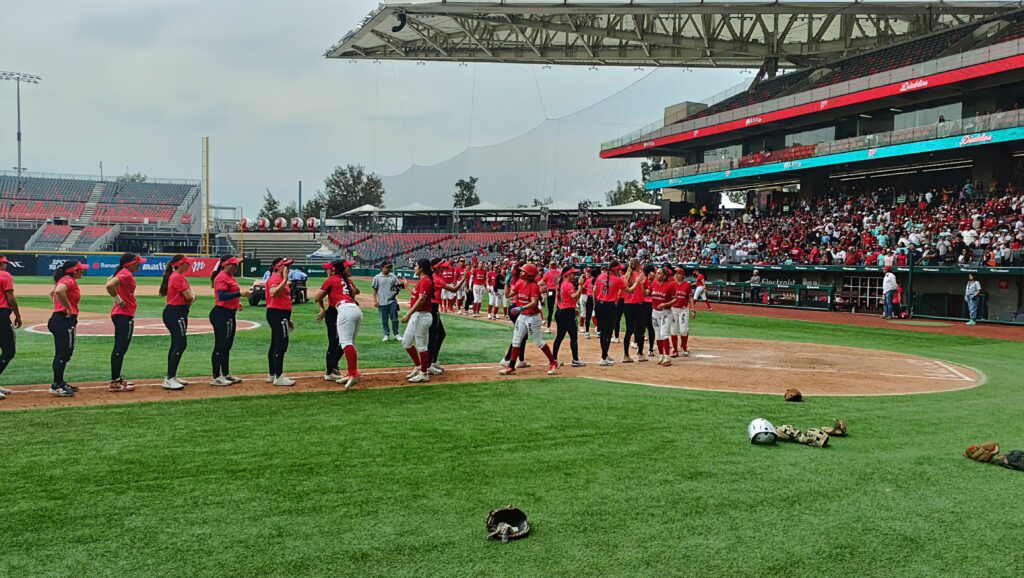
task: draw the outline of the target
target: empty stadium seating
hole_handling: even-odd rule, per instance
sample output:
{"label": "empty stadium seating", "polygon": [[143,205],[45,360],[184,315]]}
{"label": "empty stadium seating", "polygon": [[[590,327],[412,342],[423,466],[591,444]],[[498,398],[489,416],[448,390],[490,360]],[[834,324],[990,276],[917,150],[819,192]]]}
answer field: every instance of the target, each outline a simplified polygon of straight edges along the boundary
{"label": "empty stadium seating", "polygon": [[698,118],[720,113],[777,98],[786,90],[792,87],[807,77],[811,73],[811,69],[789,73],[772,79],[763,81],[756,87],[721,101],[693,115],[688,119]]}
{"label": "empty stadium seating", "polygon": [[28,220],[44,220],[56,217],[72,219],[78,219],[82,214],[85,208],[85,203],[57,202],[33,200],[9,201],[5,199],[4,202],[0,202],[0,218]]}
{"label": "empty stadium seating", "polygon": [[840,61],[829,66],[834,72],[824,77],[817,83],[816,87],[827,86],[931,60],[937,57],[943,52],[972,32],[973,27],[963,27],[944,33],[897,45],[887,49],[877,50]]}
{"label": "empty stadium seating", "polygon": [[85,251],[90,249],[93,243],[111,231],[113,227],[108,225],[91,225],[82,229],[79,237],[70,248],[71,251]]}
{"label": "empty stadium seating", "polygon": [[184,184],[138,183],[110,183],[101,196],[99,202],[104,205],[120,205],[124,204],[139,205],[165,205],[178,206],[184,201],[192,186]]}
{"label": "empty stadium seating", "polygon": [[0,176],[0,195],[6,199],[27,200],[40,200],[77,203],[86,203],[96,183],[92,181],[84,180],[39,178],[22,178],[20,187],[16,177]]}
{"label": "empty stadium seating", "polygon": [[39,233],[33,244],[33,250],[57,250],[72,231],[71,227],[67,225],[63,225],[47,224]]}
{"label": "empty stadium seating", "polygon": [[98,204],[93,217],[94,222],[123,223],[143,223],[148,219],[149,223],[166,223],[173,217],[176,207],[165,205],[112,205]]}

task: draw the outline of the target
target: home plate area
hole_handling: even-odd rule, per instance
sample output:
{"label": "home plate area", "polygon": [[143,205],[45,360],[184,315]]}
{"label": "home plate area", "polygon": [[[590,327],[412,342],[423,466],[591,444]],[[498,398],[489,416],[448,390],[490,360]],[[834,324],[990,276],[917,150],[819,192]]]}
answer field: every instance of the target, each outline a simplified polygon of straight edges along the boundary
{"label": "home plate area", "polygon": [[[112,337],[114,333],[114,328],[110,318],[98,318],[80,319],[77,326],[77,337]],[[162,320],[157,318],[135,318],[133,337],[150,336],[163,336],[169,334]],[[188,335],[207,334],[213,334],[213,328],[207,319],[189,318]],[[236,331],[246,331],[258,328],[262,325],[256,322],[244,320],[236,320]],[[48,334],[47,324],[43,323],[30,326],[26,330],[33,333]]]}

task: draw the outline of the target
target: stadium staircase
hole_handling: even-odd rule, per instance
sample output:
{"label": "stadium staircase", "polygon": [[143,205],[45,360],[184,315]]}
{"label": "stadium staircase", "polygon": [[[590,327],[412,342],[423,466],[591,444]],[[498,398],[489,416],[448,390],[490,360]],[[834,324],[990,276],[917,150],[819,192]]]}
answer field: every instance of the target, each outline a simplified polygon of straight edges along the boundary
{"label": "stadium staircase", "polygon": [[91,222],[96,210],[97,205],[107,188],[107,184],[104,182],[96,182],[86,203],[83,211],[79,219],[81,222]]}
{"label": "stadium staircase", "polygon": [[197,204],[198,196],[198,187],[192,187],[188,193],[185,199],[177,208],[171,218],[170,223],[174,225],[182,224],[186,214],[192,212],[192,208]]}
{"label": "stadium staircase", "polygon": [[71,231],[58,248],[58,250],[63,252],[70,251],[73,246],[75,245],[79,238],[82,234],[83,229],[77,228]]}

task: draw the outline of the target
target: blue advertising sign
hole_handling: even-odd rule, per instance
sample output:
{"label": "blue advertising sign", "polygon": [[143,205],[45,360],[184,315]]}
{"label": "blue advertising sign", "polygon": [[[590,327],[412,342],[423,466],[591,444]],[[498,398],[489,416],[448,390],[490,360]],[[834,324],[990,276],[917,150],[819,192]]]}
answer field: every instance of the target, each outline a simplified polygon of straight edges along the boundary
{"label": "blue advertising sign", "polygon": [[59,255],[37,255],[36,260],[36,274],[42,276],[52,276],[57,269],[69,260],[76,260],[80,262],[87,262],[85,255],[77,255],[61,254]]}
{"label": "blue advertising sign", "polygon": [[8,261],[7,272],[14,276],[32,276],[36,275],[36,256],[28,254],[7,254]]}
{"label": "blue advertising sign", "polygon": [[[120,255],[90,255],[87,260],[87,264],[89,268],[86,274],[89,276],[99,276],[108,277],[114,273],[120,261]],[[162,276],[166,265],[171,257],[148,256],[145,263],[142,264],[135,276]]]}
{"label": "blue advertising sign", "polygon": [[136,276],[162,276],[167,265],[172,257],[166,256],[145,256],[146,262],[141,265],[139,270]]}
{"label": "blue advertising sign", "polygon": [[903,144],[879,147],[771,164],[720,171],[648,182],[645,187],[647,190],[673,187],[779,173],[803,169],[859,162],[931,152],[1006,142],[1024,139],[1024,127],[1012,128]]}

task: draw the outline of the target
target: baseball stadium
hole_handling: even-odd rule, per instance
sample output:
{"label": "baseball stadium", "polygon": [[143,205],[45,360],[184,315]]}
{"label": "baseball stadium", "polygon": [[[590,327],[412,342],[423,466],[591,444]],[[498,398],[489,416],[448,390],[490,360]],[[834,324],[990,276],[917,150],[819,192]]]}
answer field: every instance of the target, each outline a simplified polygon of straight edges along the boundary
{"label": "baseball stadium", "polygon": [[[323,71],[360,61],[559,70],[633,68],[750,71],[742,86],[709,101],[683,100],[643,113],[657,122],[583,145],[600,163],[636,162],[636,187],[600,203],[566,195],[519,205],[469,196],[445,206],[389,202],[373,172],[339,167],[318,192],[284,210],[254,194],[243,202],[219,192],[217,137],[197,139],[196,172],[168,178],[25,169],[22,154],[22,103],[49,89],[45,73],[0,72],[4,134],[17,129],[17,164],[0,172],[0,473],[0,576],[151,576],[271,575],[429,576],[1022,576],[1024,429],[1016,409],[1024,403],[1024,109],[1024,10],[1020,3],[988,1],[383,1],[362,20],[332,24],[340,38],[321,38]],[[24,149],[43,148],[67,135],[35,133]],[[329,191],[358,189],[340,205]],[[75,119],[62,119],[62,131],[77,132]],[[374,90],[353,81],[347,92]]]}

